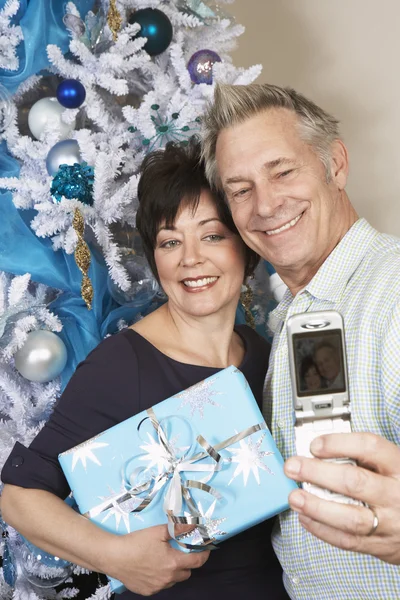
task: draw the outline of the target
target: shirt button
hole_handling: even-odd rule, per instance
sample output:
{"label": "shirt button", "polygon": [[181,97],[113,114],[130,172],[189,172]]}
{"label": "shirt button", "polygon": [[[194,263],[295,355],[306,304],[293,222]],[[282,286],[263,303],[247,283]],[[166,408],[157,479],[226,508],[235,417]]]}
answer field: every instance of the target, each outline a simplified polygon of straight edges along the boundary
{"label": "shirt button", "polygon": [[12,467],[18,467],[22,465],[24,461],[23,457],[19,456],[15,456],[14,458],[13,456],[11,463]]}
{"label": "shirt button", "polygon": [[300,583],[300,579],[296,576],[295,575],[292,579],[292,583],[296,585]]}
{"label": "shirt button", "polygon": [[285,420],[281,419],[280,418],[277,422],[278,427],[280,428],[284,428],[285,426]]}

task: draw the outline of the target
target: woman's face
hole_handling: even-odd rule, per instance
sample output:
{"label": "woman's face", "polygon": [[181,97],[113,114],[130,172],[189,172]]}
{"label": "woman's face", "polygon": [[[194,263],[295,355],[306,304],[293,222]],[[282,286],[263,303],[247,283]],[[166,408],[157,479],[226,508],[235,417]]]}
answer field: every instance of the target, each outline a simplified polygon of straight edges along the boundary
{"label": "woman's face", "polygon": [[305,379],[306,389],[311,390],[316,390],[320,388],[321,386],[321,378],[317,370],[316,366],[313,365],[309,367],[309,368],[305,374],[304,379]]}
{"label": "woman's face", "polygon": [[224,310],[236,310],[244,277],[245,261],[245,249],[241,238],[220,221],[214,201],[210,192],[205,190],[201,193],[197,211],[193,214],[191,207],[179,210],[172,228],[167,228],[162,223],[157,235],[154,256],[161,284],[169,300],[170,307],[182,314],[196,317],[209,315]]}

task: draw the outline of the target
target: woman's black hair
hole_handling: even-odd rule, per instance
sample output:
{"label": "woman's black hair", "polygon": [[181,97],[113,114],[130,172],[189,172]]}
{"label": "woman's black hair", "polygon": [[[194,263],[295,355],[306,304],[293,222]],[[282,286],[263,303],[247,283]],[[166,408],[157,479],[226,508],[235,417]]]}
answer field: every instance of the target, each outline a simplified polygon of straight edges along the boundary
{"label": "woman's black hair", "polygon": [[[195,212],[199,203],[201,192],[205,190],[210,191],[216,207],[219,218],[233,233],[240,235],[233,221],[230,210],[222,193],[211,189],[205,175],[204,163],[201,159],[201,148],[198,140],[192,136],[187,145],[171,142],[167,143],[164,150],[158,150],[148,154],[142,162],[138,187],[139,206],[136,217],[136,226],[141,237],[145,255],[155,277],[159,280],[154,255],[157,234],[161,224],[165,223],[167,227],[172,226],[179,209],[183,207],[189,207]],[[260,259],[254,251],[245,245],[245,277],[252,274]]]}
{"label": "woman's black hair", "polygon": [[318,368],[313,358],[314,357],[310,355],[306,355],[302,360],[301,362],[300,371],[300,376],[303,381],[305,380],[305,376],[306,376],[310,368],[313,367],[315,368],[317,373],[319,374]]}

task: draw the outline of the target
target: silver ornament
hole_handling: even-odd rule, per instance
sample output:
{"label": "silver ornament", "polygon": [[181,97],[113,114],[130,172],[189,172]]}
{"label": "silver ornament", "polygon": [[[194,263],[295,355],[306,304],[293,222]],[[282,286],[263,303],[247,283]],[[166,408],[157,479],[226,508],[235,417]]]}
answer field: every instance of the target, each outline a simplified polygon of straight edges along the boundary
{"label": "silver ornament", "polygon": [[70,124],[64,123],[61,119],[62,113],[66,110],[58,101],[56,97],[47,97],[39,99],[31,108],[28,117],[28,125],[32,134],[36,139],[40,140],[47,126],[57,128],[60,132],[62,139],[67,138],[75,126],[75,121]]}
{"label": "silver ornament", "polygon": [[137,255],[132,252],[128,252],[122,256],[121,263],[129,273],[131,284],[128,290],[124,291],[110,278],[108,280],[108,289],[113,299],[121,305],[140,309],[148,307],[155,296],[160,290],[159,286],[151,271],[145,258]]}
{"label": "silver ornament", "polygon": [[24,378],[30,381],[44,383],[50,381],[59,375],[65,367],[67,360],[67,351],[64,342],[57,335],[50,331],[44,330],[36,330],[28,334],[26,342],[20,350],[14,355],[15,367]]}
{"label": "silver ornament", "polygon": [[71,165],[82,162],[78,141],[74,140],[68,139],[67,140],[63,140],[55,144],[50,150],[47,156],[46,165],[47,170],[50,176],[54,176],[58,170],[61,164]]}
{"label": "silver ornament", "polygon": [[29,543],[22,545],[20,556],[20,567],[27,580],[37,588],[53,588],[59,585],[72,575],[73,571],[74,565],[71,563],[49,554]]}

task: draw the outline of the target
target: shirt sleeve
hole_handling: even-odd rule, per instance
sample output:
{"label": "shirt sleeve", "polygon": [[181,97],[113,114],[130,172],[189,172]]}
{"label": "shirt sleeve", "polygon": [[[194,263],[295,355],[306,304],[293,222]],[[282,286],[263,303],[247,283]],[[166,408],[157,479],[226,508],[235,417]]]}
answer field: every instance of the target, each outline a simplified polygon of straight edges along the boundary
{"label": "shirt sleeve", "polygon": [[28,448],[17,442],[4,465],[1,475],[2,482],[23,487],[46,490],[64,499],[71,492],[58,461],[58,455],[63,452],[130,417],[138,411],[138,365],[135,351],[122,332],[108,338],[99,344],[77,368],[56,405],[50,418]]}
{"label": "shirt sleeve", "polygon": [[386,320],[382,338],[381,367],[381,382],[386,408],[397,435],[398,442],[400,445],[400,302],[398,302],[393,309]]}

